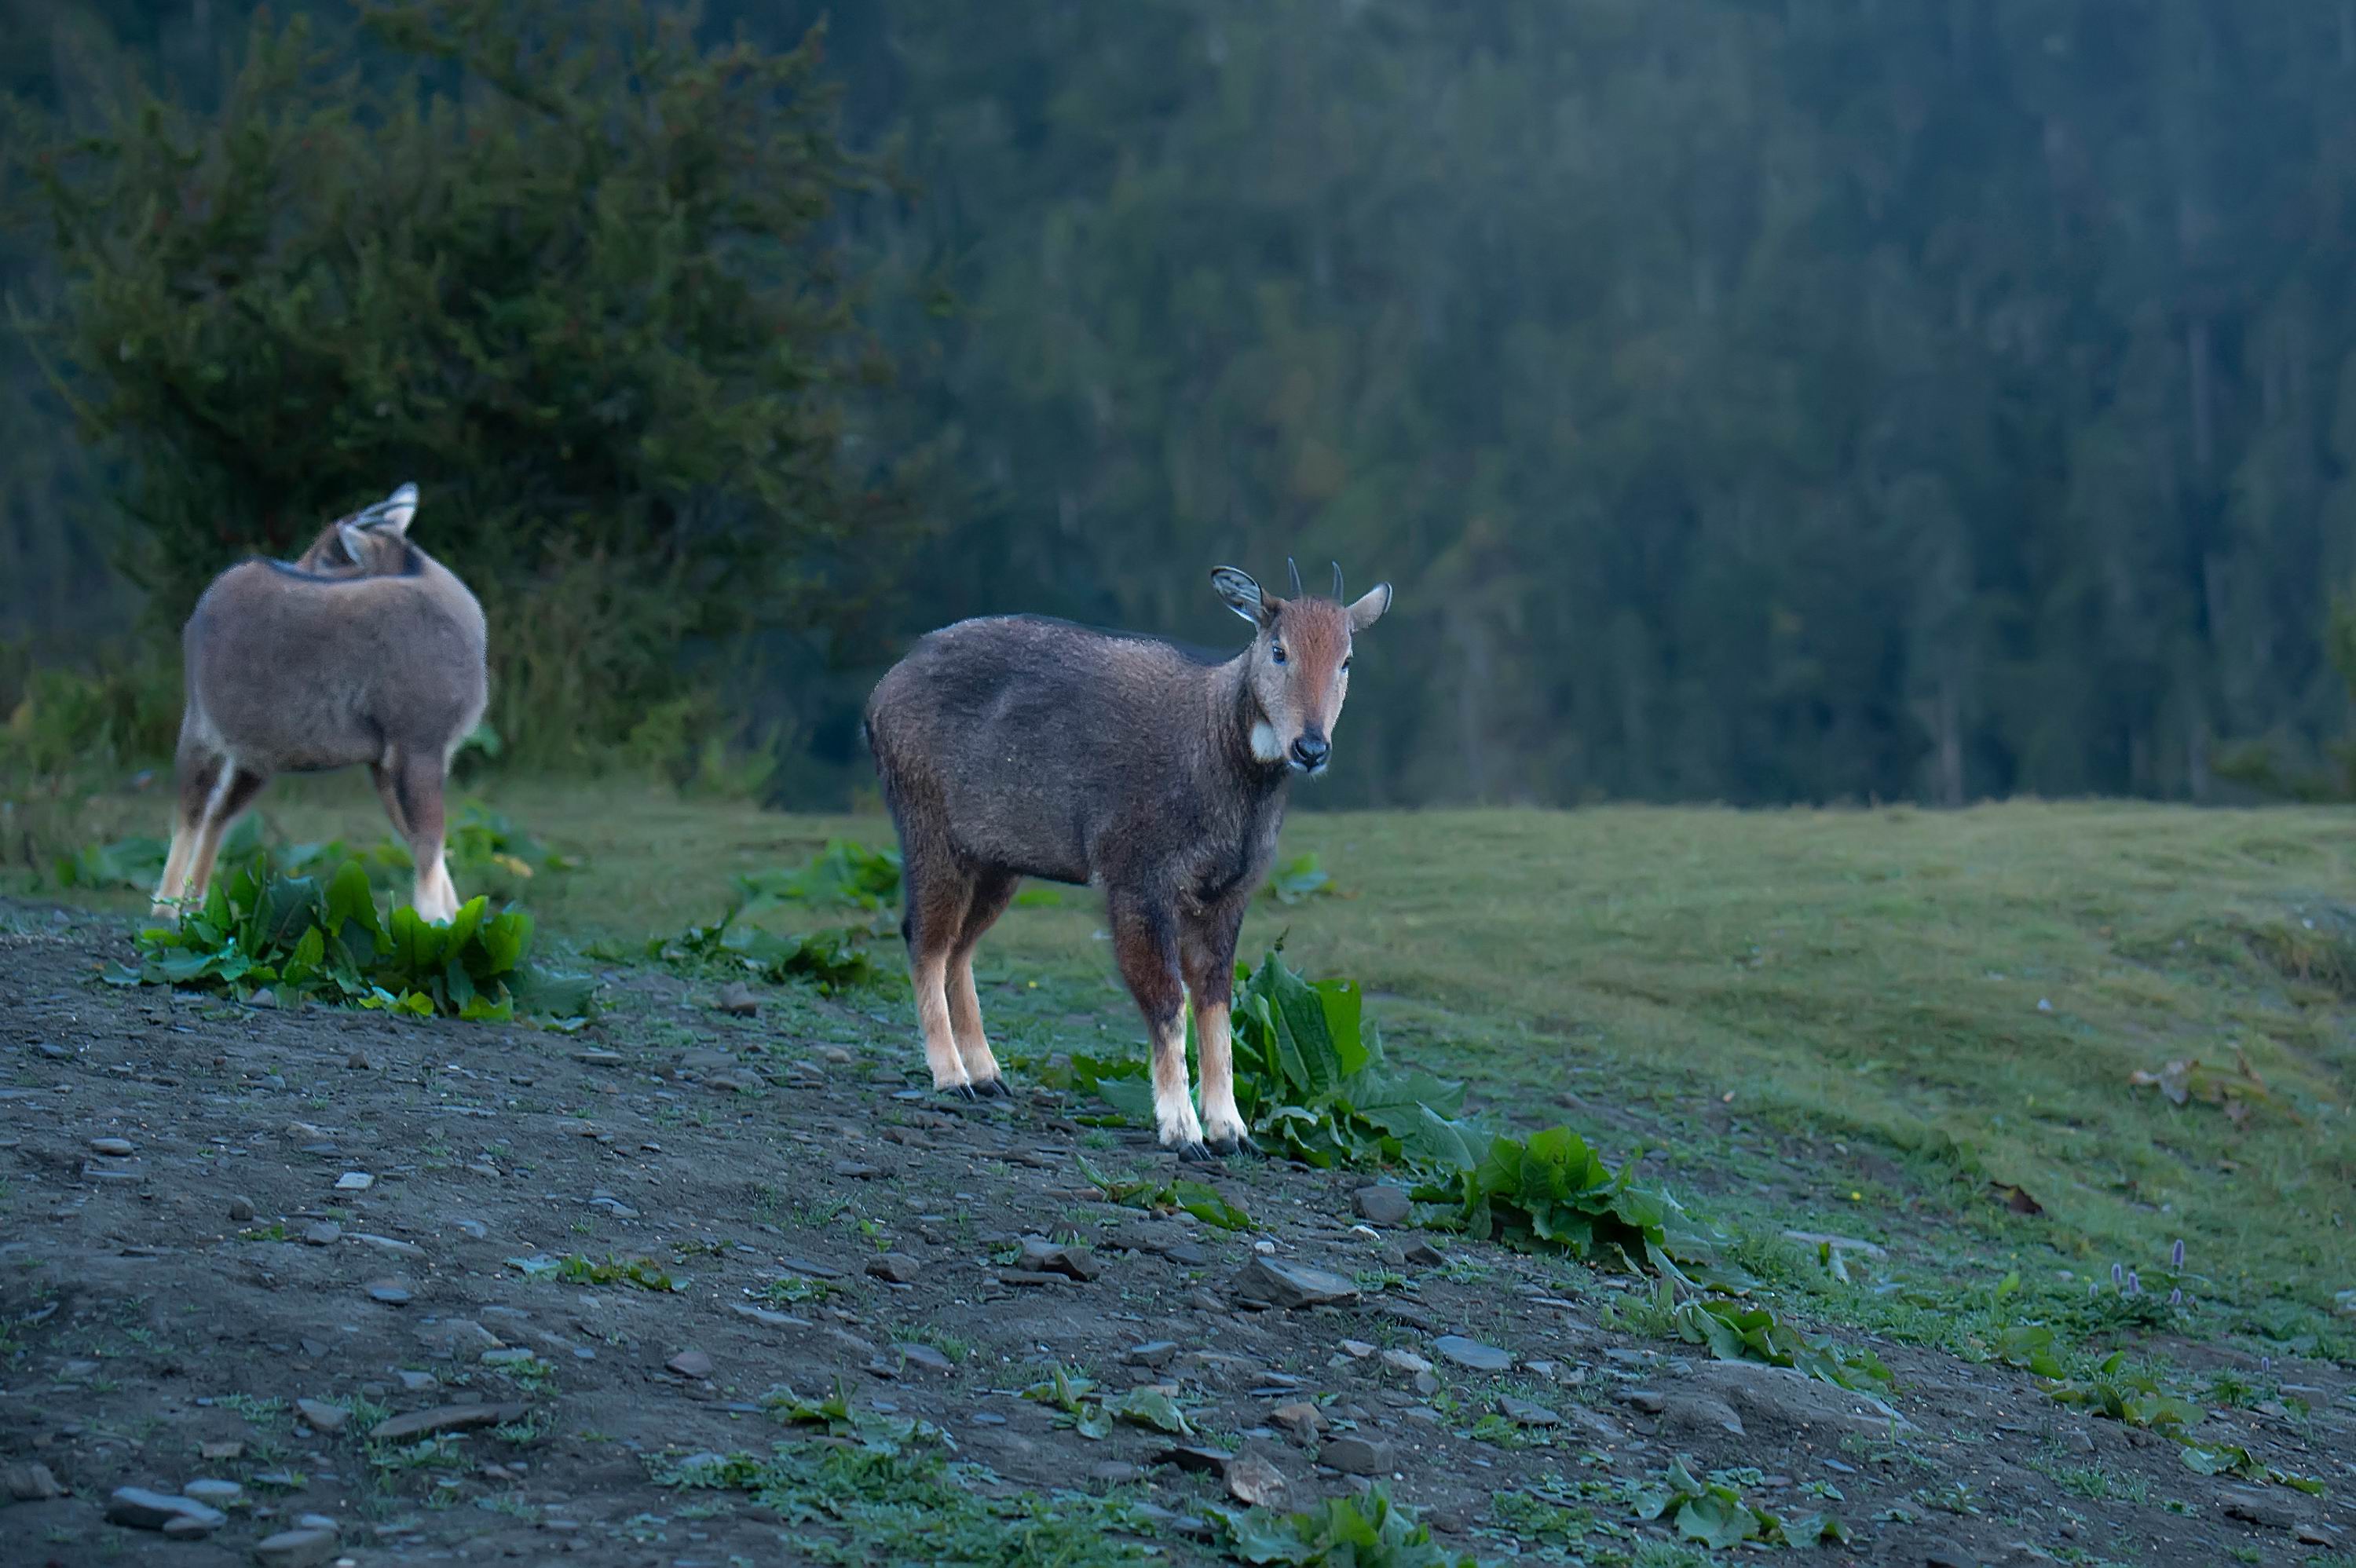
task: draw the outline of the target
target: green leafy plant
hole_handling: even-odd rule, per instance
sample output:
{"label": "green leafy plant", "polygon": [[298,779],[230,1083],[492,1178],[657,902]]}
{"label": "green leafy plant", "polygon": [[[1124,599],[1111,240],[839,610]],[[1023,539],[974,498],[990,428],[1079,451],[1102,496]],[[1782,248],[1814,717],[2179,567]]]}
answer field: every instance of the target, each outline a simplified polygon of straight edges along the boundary
{"label": "green leafy plant", "polygon": [[160,880],[168,851],[168,842],[160,838],[134,836],[102,845],[88,845],[55,859],[52,875],[60,888],[102,891],[153,889]]}
{"label": "green leafy plant", "polygon": [[2283,1486],[2312,1495],[2322,1496],[2326,1488],[2321,1480],[2264,1464],[2238,1445],[2204,1446],[2187,1442],[2179,1453],[2186,1467],[2204,1476],[2226,1475]]}
{"label": "green leafy plant", "polygon": [[1680,1285],[1695,1286],[1688,1267],[1731,1285],[1740,1281],[1719,1260],[1714,1241],[1667,1192],[1634,1185],[1633,1160],[1614,1175],[1577,1133],[1558,1125],[1519,1140],[1502,1134],[1491,1139],[1479,1163],[1419,1185],[1412,1190],[1416,1222],[1433,1228],[1456,1230],[1526,1250],[1558,1250],[1583,1259],[1620,1257],[1634,1271],[1649,1266]]}
{"label": "green leafy plant", "polygon": [[692,926],[674,937],[652,939],[647,945],[647,955],[673,966],[747,975],[773,984],[808,982],[826,996],[880,983],[886,976],[866,947],[869,933],[854,927],[829,927],[796,935],[776,933],[743,922],[753,903],[740,898],[713,924]]}
{"label": "green leafy plant", "polygon": [[1048,1379],[1023,1389],[1023,1397],[1054,1407],[1059,1413],[1059,1424],[1070,1426],[1085,1438],[1098,1441],[1108,1435],[1115,1422],[1126,1422],[1176,1435],[1192,1435],[1194,1430],[1175,1401],[1163,1390],[1144,1385],[1109,1398],[1099,1393],[1097,1381],[1058,1366],[1052,1369]]}
{"label": "green leafy plant", "polygon": [[1083,1175],[1109,1202],[1160,1212],[1183,1211],[1208,1224],[1227,1230],[1245,1231],[1258,1228],[1250,1216],[1205,1182],[1189,1179],[1159,1180],[1142,1179],[1118,1180],[1105,1176],[1082,1157],[1076,1157]]}
{"label": "green leafy plant", "polygon": [[1715,1360],[1749,1361],[1794,1369],[1810,1377],[1854,1391],[1872,1392],[1890,1388],[1894,1381],[1888,1369],[1869,1351],[1847,1351],[1825,1336],[1811,1336],[1782,1321],[1771,1308],[1721,1298],[1691,1299],[1676,1307],[1671,1318],[1676,1329],[1690,1343],[1707,1345]]}
{"label": "green leafy plant", "polygon": [[543,1015],[569,1020],[586,1018],[594,985],[588,977],[552,975],[527,964],[534,926],[530,915],[513,908],[492,913],[485,898],[470,900],[449,923],[428,923],[409,906],[380,914],[365,869],[355,860],[344,860],[326,881],[273,871],[260,857],[213,881],[201,906],[184,913],[177,925],[152,927],[138,934],[136,965],[110,966],[103,978],[118,986],[163,985],[223,991],[246,1000],[266,991],[284,1006],[305,998],[423,1017],[438,1014],[476,1020],[508,1021],[520,1015]]}
{"label": "green leafy plant", "polygon": [[1257,1508],[1244,1513],[1220,1511],[1226,1543],[1232,1554],[1246,1563],[1294,1565],[1298,1568],[1478,1568],[1471,1553],[1452,1553],[1433,1542],[1430,1531],[1377,1484],[1362,1499],[1333,1498],[1304,1512],[1279,1513]]}
{"label": "green leafy plant", "polygon": [[1271,871],[1262,891],[1262,896],[1286,905],[1299,905],[1319,896],[1335,896],[1338,892],[1330,875],[1322,867],[1319,857],[1313,853],[1304,853],[1277,865]]}
{"label": "green leafy plant", "polygon": [[835,839],[801,866],[788,871],[738,876],[737,891],[748,906],[756,907],[763,902],[883,910],[895,905],[901,897],[902,860],[897,849],[873,848],[856,841]]}
{"label": "green leafy plant", "polygon": [[2096,1413],[2132,1426],[2152,1428],[2182,1428],[2198,1424],[2203,1415],[2197,1403],[2167,1393],[2149,1372],[2127,1370],[2127,1353],[2122,1349],[2106,1358],[2091,1377],[2056,1381],[2048,1389],[2050,1395],[2062,1403],[2085,1406]]}
{"label": "green leafy plant", "polygon": [[1672,1461],[1660,1483],[1639,1495],[1635,1510],[1640,1520],[1662,1520],[1672,1524],[1680,1535],[1716,1551],[1754,1541],[1768,1544],[1814,1544],[1823,1541],[1848,1542],[1853,1537],[1847,1527],[1832,1515],[1817,1512],[1786,1520],[1747,1500],[1736,1488],[1714,1475],[1708,1481],[1696,1478],[1682,1458]]}
{"label": "green leafy plant", "polygon": [[[1385,1059],[1378,1035],[1364,1017],[1362,991],[1355,981],[1340,978],[1310,983],[1270,953],[1255,971],[1239,970],[1231,1011],[1237,1104],[1249,1128],[1277,1152],[1321,1168],[1381,1163],[1446,1169],[1468,1168],[1476,1158],[1472,1138],[1452,1118],[1461,1108],[1464,1086],[1419,1072],[1394,1069]],[[1143,1061],[1076,1061],[1075,1075],[1131,1125],[1153,1125],[1151,1087]]]}

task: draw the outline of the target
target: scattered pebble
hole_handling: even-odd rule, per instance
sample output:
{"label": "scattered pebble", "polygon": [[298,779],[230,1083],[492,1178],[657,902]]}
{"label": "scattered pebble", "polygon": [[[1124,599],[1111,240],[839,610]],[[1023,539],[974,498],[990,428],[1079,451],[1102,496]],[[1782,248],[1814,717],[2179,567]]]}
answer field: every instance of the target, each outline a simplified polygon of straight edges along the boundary
{"label": "scattered pebble", "polygon": [[14,1501],[40,1501],[51,1499],[64,1495],[64,1489],[46,1465],[31,1462],[18,1462],[0,1467],[0,1492]]}
{"label": "scattered pebble", "polygon": [[745,982],[738,981],[730,984],[723,990],[715,1005],[718,1010],[731,1016],[750,1018],[758,1014],[759,1001]]}
{"label": "scattered pebble", "polygon": [[1410,1199],[1404,1189],[1387,1184],[1373,1184],[1358,1188],[1354,1196],[1354,1207],[1358,1215],[1376,1225],[1396,1226],[1407,1221],[1410,1211]]}
{"label": "scattered pebble", "polygon": [[1328,1425],[1326,1418],[1314,1403],[1308,1401],[1295,1401],[1277,1407],[1269,1413],[1269,1419],[1299,1442],[1308,1443]]}
{"label": "scattered pebble", "polygon": [[340,1239],[343,1233],[341,1226],[332,1221],[319,1221],[309,1225],[301,1232],[301,1239],[306,1243],[316,1246],[332,1245]]}
{"label": "scattered pebble", "polygon": [[335,1528],[308,1527],[281,1531],[261,1540],[254,1547],[255,1561],[271,1568],[314,1568],[335,1560],[339,1549],[339,1535]]}
{"label": "scattered pebble", "polygon": [[1462,1336],[1447,1335],[1435,1340],[1435,1349],[1442,1359],[1473,1371],[1494,1373],[1511,1371],[1515,1362],[1515,1355],[1505,1349]]}
{"label": "scattered pebble", "polygon": [[388,1278],[372,1282],[365,1286],[366,1293],[370,1299],[382,1304],[395,1306],[405,1305],[412,1299],[412,1291],[402,1281]]}
{"label": "scattered pebble", "polygon": [[1387,1477],[1396,1470],[1396,1456],[1392,1445],[1387,1441],[1357,1435],[1346,1435],[1327,1440],[1321,1453],[1321,1460],[1324,1465],[1344,1474],[1368,1477]]}
{"label": "scattered pebble", "polygon": [[252,1200],[241,1196],[233,1196],[229,1201],[227,1208],[228,1218],[234,1222],[251,1221],[255,1218],[257,1211]]}
{"label": "scattered pebble", "polygon": [[1361,1294],[1354,1281],[1330,1271],[1265,1257],[1254,1257],[1236,1278],[1234,1287],[1239,1298],[1285,1309],[1327,1305],[1343,1305],[1357,1302]]}
{"label": "scattered pebble", "polygon": [[1093,1280],[1102,1273],[1102,1265],[1096,1261],[1087,1248],[1052,1243],[1040,1237],[1033,1236],[1022,1239],[1022,1253],[1017,1266],[1025,1271],[1060,1275],[1076,1281]]}
{"label": "scattered pebble", "polygon": [[189,1498],[133,1487],[119,1488],[110,1497],[106,1515],[110,1521],[134,1528],[162,1531],[176,1518],[198,1521],[207,1529],[215,1529],[227,1521],[227,1514]]}
{"label": "scattered pebble", "polygon": [[369,1435],[375,1441],[413,1440],[432,1435],[510,1423],[521,1419],[530,1408],[526,1404],[455,1403],[388,1418]]}
{"label": "scattered pebble", "polygon": [[342,1430],[349,1419],[349,1410],[344,1407],[312,1399],[301,1399],[296,1402],[296,1411],[305,1424],[323,1435],[332,1435]]}
{"label": "scattered pebble", "polygon": [[98,1136],[88,1139],[88,1146],[92,1152],[110,1157],[123,1157],[132,1156],[136,1152],[135,1146],[128,1140],[116,1136]]}
{"label": "scattered pebble", "polygon": [[374,1177],[368,1172],[355,1171],[345,1171],[335,1183],[335,1189],[340,1191],[365,1191],[374,1185]]}
{"label": "scattered pebble", "polygon": [[700,1380],[709,1378],[713,1371],[713,1362],[709,1355],[698,1349],[689,1349],[677,1354],[666,1363],[667,1369],[684,1378]]}
{"label": "scattered pebble", "polygon": [[243,1488],[238,1482],[218,1478],[199,1478],[188,1482],[181,1489],[180,1495],[215,1508],[225,1508],[243,1495]]}
{"label": "scattered pebble", "polygon": [[900,1285],[913,1284],[921,1275],[922,1267],[916,1259],[899,1252],[886,1252],[869,1258],[863,1270],[868,1275]]}

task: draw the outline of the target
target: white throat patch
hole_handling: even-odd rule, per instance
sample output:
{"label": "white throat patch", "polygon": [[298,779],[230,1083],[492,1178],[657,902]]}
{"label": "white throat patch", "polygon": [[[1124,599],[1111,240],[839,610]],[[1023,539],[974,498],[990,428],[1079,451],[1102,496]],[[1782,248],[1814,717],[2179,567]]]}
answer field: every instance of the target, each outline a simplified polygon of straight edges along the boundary
{"label": "white throat patch", "polygon": [[1257,761],[1266,763],[1274,763],[1283,760],[1284,752],[1279,735],[1272,725],[1264,719],[1254,723],[1249,733],[1250,752]]}

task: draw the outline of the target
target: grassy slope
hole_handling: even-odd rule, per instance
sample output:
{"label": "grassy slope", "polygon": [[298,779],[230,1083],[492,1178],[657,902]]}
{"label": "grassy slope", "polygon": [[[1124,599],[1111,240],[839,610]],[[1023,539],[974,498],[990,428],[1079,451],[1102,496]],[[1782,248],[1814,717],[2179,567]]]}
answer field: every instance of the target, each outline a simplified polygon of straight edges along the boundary
{"label": "grassy slope", "polygon": [[[1804,1223],[1911,1243],[1904,1253],[1948,1280],[1987,1280],[2015,1261],[2034,1279],[2105,1272],[2115,1258],[2150,1271],[2180,1235],[2198,1270],[2246,1307],[2289,1300],[2329,1313],[2333,1293],[2356,1287],[2356,1138],[2350,1128],[2356,919],[2340,901],[2356,844],[2343,812],[2202,812],[2136,805],[2019,804],[1947,814],[1613,808],[1567,814],[1506,811],[1296,816],[1284,852],[1317,852],[1345,895],[1289,909],[1263,901],[1244,933],[1247,955],[1284,933],[1295,963],[1365,981],[1396,1053],[1474,1081],[1477,1100],[1508,1120],[1569,1119],[1619,1148],[1651,1142],[1663,1174],[1756,1228]],[[586,852],[591,866],[536,900],[559,938],[638,938],[716,914],[732,872],[795,863],[830,834],[888,840],[881,820],[787,816],[607,786],[511,784],[493,802],[553,846]],[[985,1008],[1019,1052],[1068,1043],[1072,1028],[1134,1038],[1102,948],[1095,896],[1067,889],[1059,906],[1013,910],[984,949]],[[2274,1098],[2240,1126],[2211,1105],[2170,1106],[2127,1076],[2182,1056],[2230,1067],[2240,1049]],[[363,779],[316,781],[264,804],[292,837],[377,836],[382,824]],[[84,830],[155,832],[162,801],[96,802]],[[2046,1206],[2046,1220],[2016,1220],[1986,1194],[1989,1179],[2020,1184]]]}

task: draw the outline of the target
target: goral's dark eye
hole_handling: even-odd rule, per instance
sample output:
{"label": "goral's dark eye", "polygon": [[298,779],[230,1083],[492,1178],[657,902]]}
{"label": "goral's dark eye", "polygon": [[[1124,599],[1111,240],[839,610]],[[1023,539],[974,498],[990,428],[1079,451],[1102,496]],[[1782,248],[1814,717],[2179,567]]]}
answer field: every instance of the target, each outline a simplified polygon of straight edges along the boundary
{"label": "goral's dark eye", "polygon": [[1280,645],[1271,645],[1270,656],[1273,663],[1280,666],[1288,663],[1288,656],[1285,649]]}
{"label": "goral's dark eye", "polygon": [[1346,673],[1350,667],[1351,662],[1351,656],[1345,656],[1340,667],[1341,670]]}

